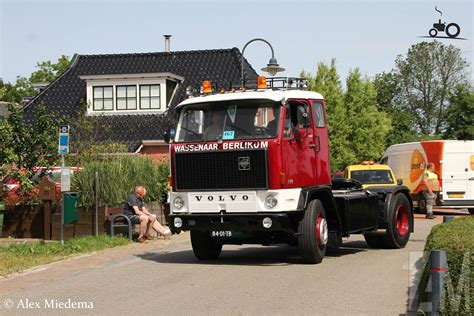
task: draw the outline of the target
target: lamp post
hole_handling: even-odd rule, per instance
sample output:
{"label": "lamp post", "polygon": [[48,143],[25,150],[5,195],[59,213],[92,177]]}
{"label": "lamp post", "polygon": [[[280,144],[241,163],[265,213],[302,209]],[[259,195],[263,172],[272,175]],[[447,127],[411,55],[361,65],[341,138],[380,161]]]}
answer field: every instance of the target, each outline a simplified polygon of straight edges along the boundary
{"label": "lamp post", "polygon": [[261,70],[266,72],[272,76],[274,76],[276,73],[281,72],[285,70],[284,68],[280,67],[275,57],[274,56],[274,51],[272,46],[269,42],[264,39],[260,38],[256,38],[247,42],[244,46],[242,50],[241,67],[241,82],[243,87],[244,85],[244,52],[247,46],[251,43],[256,41],[260,41],[264,42],[270,47],[272,55],[266,67],[262,68],[261,69]]}

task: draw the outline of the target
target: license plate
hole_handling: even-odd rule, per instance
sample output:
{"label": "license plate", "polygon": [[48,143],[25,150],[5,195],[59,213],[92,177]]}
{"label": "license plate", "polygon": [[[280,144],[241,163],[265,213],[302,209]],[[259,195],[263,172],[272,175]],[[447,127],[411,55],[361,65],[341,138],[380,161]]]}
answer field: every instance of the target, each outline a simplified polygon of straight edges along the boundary
{"label": "license plate", "polygon": [[212,230],[210,233],[211,237],[231,237],[233,236],[233,232],[229,230]]}

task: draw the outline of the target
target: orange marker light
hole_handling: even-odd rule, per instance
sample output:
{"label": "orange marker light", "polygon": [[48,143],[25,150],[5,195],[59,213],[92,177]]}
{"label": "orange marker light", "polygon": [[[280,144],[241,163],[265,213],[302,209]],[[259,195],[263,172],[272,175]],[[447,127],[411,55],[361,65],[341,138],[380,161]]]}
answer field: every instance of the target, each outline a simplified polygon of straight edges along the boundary
{"label": "orange marker light", "polygon": [[266,77],[264,76],[260,76],[258,77],[258,81],[257,88],[260,89],[265,89],[267,88]]}
{"label": "orange marker light", "polygon": [[202,86],[202,92],[205,93],[212,93],[212,86],[210,81],[206,80],[207,81],[203,81]]}

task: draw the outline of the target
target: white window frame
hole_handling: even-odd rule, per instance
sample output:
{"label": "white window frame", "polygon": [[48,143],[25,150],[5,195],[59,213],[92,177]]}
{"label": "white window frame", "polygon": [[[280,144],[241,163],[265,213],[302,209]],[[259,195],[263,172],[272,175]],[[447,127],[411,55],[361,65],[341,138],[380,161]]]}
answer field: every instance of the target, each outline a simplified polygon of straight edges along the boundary
{"label": "white window frame", "polygon": [[[166,104],[166,80],[170,80],[177,81],[177,85],[170,102],[172,101],[176,91],[184,80],[184,78],[170,73],[146,73],[144,74],[132,74],[80,76],[80,79],[86,80],[87,105],[87,115],[109,115],[134,114],[161,113],[168,109],[169,104]],[[141,109],[140,104],[140,85],[159,85],[160,89],[160,108],[156,109]],[[93,93],[94,87],[98,87],[103,86],[112,87],[113,95],[113,110],[94,110],[93,103]],[[136,86],[136,109],[117,109],[117,86]]]}

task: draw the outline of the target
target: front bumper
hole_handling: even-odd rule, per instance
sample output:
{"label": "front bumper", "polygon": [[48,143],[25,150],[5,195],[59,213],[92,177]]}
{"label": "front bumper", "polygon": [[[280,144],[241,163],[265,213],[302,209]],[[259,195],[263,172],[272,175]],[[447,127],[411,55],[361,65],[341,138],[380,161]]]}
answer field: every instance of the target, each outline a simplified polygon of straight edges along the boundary
{"label": "front bumper", "polygon": [[[170,215],[170,227],[172,231],[187,230],[197,230],[201,231],[218,230],[229,230],[245,232],[255,232],[259,231],[264,232],[285,232],[295,235],[292,225],[292,221],[287,213],[259,213],[257,214],[174,214]],[[263,228],[263,218],[270,218],[272,221],[272,226],[269,228]],[[177,217],[181,218],[182,222],[182,227],[178,228],[174,226],[174,219]],[[292,213],[292,217],[297,214]]]}
{"label": "front bumper", "polygon": [[[176,214],[170,215],[170,227],[172,232],[178,232],[182,230],[199,231],[203,231],[211,234],[211,232],[222,232],[224,233],[231,232],[231,236],[227,237],[216,237],[213,234],[213,239],[222,244],[234,244],[238,245],[245,244],[259,244],[266,245],[283,243],[296,244],[297,228],[292,225],[298,219],[294,218],[302,215],[297,212],[291,212],[291,214],[285,213],[231,214]],[[263,219],[269,217],[272,221],[272,226],[268,228],[263,227]],[[174,219],[178,217],[182,219],[182,227],[178,228],[174,226]]]}

